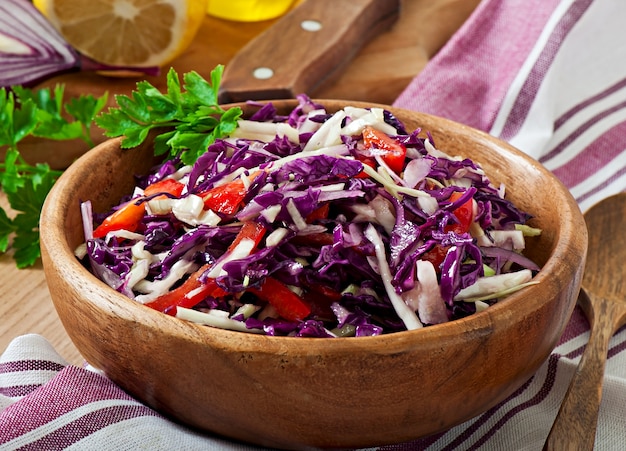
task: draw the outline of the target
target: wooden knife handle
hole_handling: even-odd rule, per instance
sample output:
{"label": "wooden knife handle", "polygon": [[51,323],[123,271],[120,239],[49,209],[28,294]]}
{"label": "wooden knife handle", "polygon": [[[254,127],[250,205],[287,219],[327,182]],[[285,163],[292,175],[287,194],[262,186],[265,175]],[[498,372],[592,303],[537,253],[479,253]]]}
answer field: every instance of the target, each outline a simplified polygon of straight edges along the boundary
{"label": "wooden knife handle", "polygon": [[220,104],[250,100],[292,98],[301,93],[312,94],[316,88],[326,82],[348,62],[368,40],[383,32],[395,22],[399,14],[401,0],[352,0],[348,1],[326,0],[306,0],[245,46],[225,67],[219,95]]}

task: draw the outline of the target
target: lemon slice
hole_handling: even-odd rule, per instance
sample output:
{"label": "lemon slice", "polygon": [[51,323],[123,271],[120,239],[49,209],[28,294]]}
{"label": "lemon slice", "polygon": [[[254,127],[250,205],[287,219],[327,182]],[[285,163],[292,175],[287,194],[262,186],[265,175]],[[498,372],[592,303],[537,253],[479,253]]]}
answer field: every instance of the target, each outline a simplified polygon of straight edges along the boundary
{"label": "lemon slice", "polygon": [[100,63],[115,66],[131,66],[140,67],[163,66],[181,54],[191,43],[204,19],[207,8],[207,0],[33,0],[34,4],[72,47],[84,55]]}

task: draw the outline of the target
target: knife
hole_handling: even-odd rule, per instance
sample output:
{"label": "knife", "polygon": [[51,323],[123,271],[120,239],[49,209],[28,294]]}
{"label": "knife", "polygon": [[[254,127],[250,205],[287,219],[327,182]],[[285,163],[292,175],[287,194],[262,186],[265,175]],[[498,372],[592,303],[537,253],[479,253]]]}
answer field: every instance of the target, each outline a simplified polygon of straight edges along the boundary
{"label": "knife", "polygon": [[226,65],[221,82],[218,99],[221,104],[251,100],[260,100],[292,98],[301,93],[312,94],[318,88],[332,79],[357,53],[364,44],[392,26],[398,18],[400,11],[400,0],[352,0],[348,1],[326,0],[305,0],[241,49]]}

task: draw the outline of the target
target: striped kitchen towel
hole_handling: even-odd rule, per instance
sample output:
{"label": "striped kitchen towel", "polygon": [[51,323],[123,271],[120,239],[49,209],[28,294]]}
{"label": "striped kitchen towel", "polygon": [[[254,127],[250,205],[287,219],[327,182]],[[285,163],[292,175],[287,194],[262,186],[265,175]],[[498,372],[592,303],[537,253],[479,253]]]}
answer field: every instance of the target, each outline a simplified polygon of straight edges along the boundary
{"label": "striped kitchen towel", "polygon": [[[483,0],[471,16],[397,99],[394,106],[421,111],[459,121],[504,139],[542,163],[565,183],[584,212],[605,197],[626,190],[626,8],[626,2],[610,0]],[[588,337],[588,324],[578,308],[568,326],[559,346],[533,379],[502,404],[482,415],[443,434],[393,449],[469,450],[474,449],[540,450],[552,424]],[[622,328],[611,341],[596,440],[596,450],[626,450],[626,329]]]}
{"label": "striped kitchen towel", "polygon": [[552,171],[568,186],[583,210],[609,195],[626,190],[626,30],[623,25],[626,14],[626,2],[610,0],[483,0],[467,21],[396,100],[394,105],[446,117],[482,130],[507,141],[539,161]]}
{"label": "striped kitchen towel", "polygon": [[131,397],[107,378],[89,369],[68,365],[42,336],[33,334],[16,337],[0,357],[0,450],[31,450],[35,451],[68,449],[87,450],[219,450],[245,451],[252,448],[193,431],[170,421]]}
{"label": "striped kitchen towel", "polygon": [[[87,450],[213,450],[250,451],[258,448],[199,433],[171,421],[134,399],[105,377],[92,370],[69,365],[62,359],[44,338],[38,335],[24,335],[14,339],[0,357],[0,450],[59,450],[64,449]],[[368,449],[364,451],[458,450],[540,450],[587,341],[588,331],[586,320],[580,310],[576,309],[569,326],[558,347],[546,363],[525,385],[503,402],[481,415],[448,431],[408,443]],[[626,450],[625,418],[626,394],[626,360],[622,351],[626,348],[626,334],[621,333],[611,343],[604,400],[601,411],[596,444],[596,450]]]}

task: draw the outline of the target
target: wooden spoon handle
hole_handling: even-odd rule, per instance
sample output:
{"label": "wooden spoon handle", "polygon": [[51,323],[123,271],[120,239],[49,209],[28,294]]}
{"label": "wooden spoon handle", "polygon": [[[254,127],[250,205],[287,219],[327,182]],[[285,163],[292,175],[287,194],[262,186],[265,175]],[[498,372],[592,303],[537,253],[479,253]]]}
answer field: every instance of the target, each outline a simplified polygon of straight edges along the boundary
{"label": "wooden spoon handle", "polygon": [[220,103],[267,99],[292,98],[301,93],[311,94],[318,86],[325,82],[356,54],[363,44],[388,28],[395,22],[399,14],[400,0],[353,0],[347,1],[325,0],[308,0],[299,5],[260,35],[247,44],[226,66],[220,88],[219,99]]}
{"label": "wooden spoon handle", "polygon": [[604,372],[610,338],[618,327],[625,312],[624,304],[619,301],[608,301],[590,293],[588,297],[592,307],[591,311],[587,305],[587,315],[591,324],[590,338],[560,408],[543,449],[547,451],[578,450],[592,450],[594,446],[599,408],[601,403]]}

